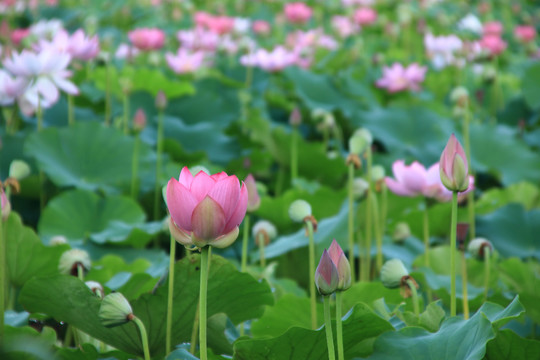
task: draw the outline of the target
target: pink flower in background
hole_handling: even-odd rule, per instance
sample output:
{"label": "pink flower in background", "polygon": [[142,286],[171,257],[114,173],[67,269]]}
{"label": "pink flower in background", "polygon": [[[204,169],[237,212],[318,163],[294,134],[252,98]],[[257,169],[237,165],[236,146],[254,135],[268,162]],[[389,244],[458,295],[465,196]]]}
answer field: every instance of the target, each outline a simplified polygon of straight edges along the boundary
{"label": "pink flower in background", "polygon": [[170,230],[176,240],[185,245],[195,245],[201,248],[208,245],[220,248],[227,247],[237,238],[239,231],[238,227],[245,216],[248,200],[248,192],[245,184],[241,184],[236,176],[229,176],[223,172],[211,176],[202,171],[193,176],[187,167],[183,167],[178,180],[171,178],[167,186],[167,206],[171,215]]}
{"label": "pink flower in background", "polygon": [[376,82],[376,85],[381,88],[386,88],[388,92],[393,93],[407,90],[420,91],[420,85],[424,80],[427,68],[414,63],[405,68],[401,63],[395,63],[390,67],[383,67],[383,77]]}
{"label": "pink flower in background", "polygon": [[367,25],[373,24],[377,19],[377,12],[373,9],[368,7],[364,7],[356,10],[353,17],[355,22],[356,23],[362,26]]}
{"label": "pink flower in background", "polygon": [[71,35],[68,47],[68,51],[72,56],[73,58],[86,61],[90,60],[94,58],[98,55],[100,49],[99,46],[99,40],[96,34],[92,37],[87,37],[81,28]]}
{"label": "pink flower in background", "polygon": [[533,41],[536,36],[536,30],[533,26],[527,25],[523,25],[519,26],[514,27],[514,35],[516,39],[524,43],[527,43]]}
{"label": "pink flower in background", "polygon": [[131,59],[138,55],[140,52],[138,49],[125,43],[121,43],[118,47],[115,53],[115,57],[118,59]]}
{"label": "pink flower in background", "polygon": [[257,20],[253,22],[252,27],[254,33],[262,35],[267,35],[271,32],[271,27],[269,23],[263,20]]}
{"label": "pink flower in background", "polygon": [[312,10],[309,6],[304,3],[300,2],[294,2],[292,3],[285,4],[284,11],[285,16],[287,20],[291,23],[296,24],[303,24],[307,22],[311,18],[312,14]]}
{"label": "pink flower in background", "polygon": [[442,36],[434,36],[428,33],[424,38],[424,43],[428,57],[431,59],[433,66],[437,69],[441,69],[449,65],[454,65],[458,64],[454,54],[462,50],[463,46],[463,42],[456,35]]}
{"label": "pink flower in background", "polygon": [[349,17],[336,15],[332,17],[331,24],[332,22],[332,27],[343,39],[354,34],[358,33],[360,29],[358,25],[352,21]]}
{"label": "pink flower in background", "polygon": [[1,69],[0,70],[0,105],[4,106],[13,104],[16,99],[24,94],[29,83],[28,79],[21,77],[13,77],[7,72]]}
{"label": "pink flower in background", "polygon": [[24,29],[22,28],[20,29],[15,29],[11,34],[11,40],[16,46],[20,45],[23,39],[30,35],[30,29],[28,28]]}
{"label": "pink flower in background", "polygon": [[507,43],[498,35],[485,35],[479,42],[481,48],[488,51],[492,56],[498,55],[504,51],[507,47]]}
{"label": "pink flower in background", "polygon": [[217,48],[220,42],[220,38],[219,35],[206,29],[201,27],[198,27],[192,30],[185,30],[177,32],[177,37],[180,42],[182,47],[195,51],[196,50],[202,50],[210,52],[214,52]]}
{"label": "pink flower in background", "polygon": [[211,19],[207,24],[208,29],[220,35],[231,32],[234,28],[235,22],[234,18],[229,17],[225,16],[216,16],[211,18]]}
{"label": "pink flower in background", "polygon": [[158,50],[162,48],[164,44],[165,40],[165,34],[162,30],[155,28],[140,28],[129,32],[128,35],[129,39],[134,46],[138,49],[144,51]]}
{"label": "pink flower in background", "polygon": [[171,53],[168,53],[165,55],[167,63],[171,69],[175,72],[179,74],[190,73],[194,72],[203,66],[205,61],[205,53],[202,51],[192,51],[184,48],[180,48],[175,55]]}
{"label": "pink flower in background", "polygon": [[248,194],[248,202],[247,211],[251,212],[256,210],[259,208],[261,201],[260,196],[258,192],[255,179],[252,174],[249,174],[246,178],[244,182],[247,188]]}
{"label": "pink flower in background", "polygon": [[501,22],[495,21],[491,21],[493,22],[486,22],[483,26],[483,35],[495,35],[500,37],[502,35],[503,31],[503,26]]}
{"label": "pink flower in background", "polygon": [[281,70],[289,66],[295,65],[298,59],[298,55],[288,50],[282,46],[278,46],[271,51],[268,51],[264,49],[259,49],[252,53],[245,55],[240,58],[240,63],[245,66],[259,67],[260,68],[267,71],[273,72]]}

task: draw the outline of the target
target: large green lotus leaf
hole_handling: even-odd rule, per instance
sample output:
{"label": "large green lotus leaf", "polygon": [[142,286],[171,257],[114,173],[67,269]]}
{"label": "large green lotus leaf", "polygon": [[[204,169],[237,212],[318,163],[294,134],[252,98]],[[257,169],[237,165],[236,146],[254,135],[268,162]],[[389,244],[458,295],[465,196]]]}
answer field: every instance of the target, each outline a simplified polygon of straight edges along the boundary
{"label": "large green lotus leaf", "polygon": [[536,340],[528,339],[521,337],[511,330],[506,329],[498,331],[496,337],[487,343],[486,359],[493,360],[522,359],[540,359],[540,341]]}
{"label": "large green lotus leaf", "polygon": [[540,64],[536,63],[528,68],[523,75],[522,80],[522,89],[525,100],[530,108],[534,110],[540,109],[540,100],[538,94],[540,91]]}
{"label": "large green lotus leaf", "polygon": [[517,317],[524,311],[517,297],[506,309],[496,304],[487,303],[473,316],[468,321],[455,317],[445,320],[437,332],[433,333],[418,327],[408,327],[396,332],[390,332],[383,334],[375,341],[373,355],[368,359],[403,359],[426,360],[430,359],[467,360],[483,359],[486,349],[486,343],[495,337],[494,329],[498,328],[502,322]]}
{"label": "large green lotus leaf", "polygon": [[530,210],[540,204],[540,191],[537,186],[529,182],[519,182],[504,188],[495,188],[485,191],[475,204],[475,211],[477,215],[482,215],[490,213],[510,203],[514,203],[521,204],[526,210]]}
{"label": "large green lotus leaf", "polygon": [[6,257],[9,281],[15,286],[20,287],[30,279],[35,276],[41,276],[57,274],[59,258],[68,247],[64,246],[48,247],[43,244],[32,229],[23,225],[20,216],[12,211],[4,225],[5,227]]}
{"label": "large green lotus leaf", "polygon": [[440,301],[436,301],[431,303],[427,306],[425,311],[418,316],[412,312],[408,311],[403,313],[407,326],[416,326],[421,327],[431,332],[435,332],[439,330],[441,322],[442,322],[446,315],[445,310],[441,306]]}
{"label": "large green lotus leaf", "polygon": [[[291,294],[287,294],[282,297],[271,307],[267,307],[263,316],[251,324],[251,330],[254,337],[275,337],[285,333],[290,327],[302,327],[307,329],[311,329],[311,318],[310,299],[306,297],[298,297]],[[324,323],[323,306],[319,301],[317,309],[318,326]]]}
{"label": "large green lotus leaf", "polygon": [[490,172],[497,176],[503,184],[508,185],[515,182],[524,181],[538,182],[540,178],[540,157],[528,147],[524,141],[518,138],[519,134],[517,128],[513,128],[503,125],[496,126],[477,124],[472,124],[470,128],[471,148],[471,167],[476,173],[485,172]]}
{"label": "large green lotus leaf", "polygon": [[[292,327],[280,336],[268,339],[259,339],[239,340],[235,343],[233,359],[238,360],[291,360],[302,359],[319,360],[328,359],[325,329],[311,330],[299,327]],[[369,346],[361,346],[364,342],[394,328],[391,324],[377,315],[366,305],[361,303],[355,306],[353,310],[348,314],[343,322],[343,341],[345,353],[345,358],[368,355],[370,351]]]}
{"label": "large green lotus leaf", "polygon": [[100,353],[94,345],[86,343],[87,344],[82,344],[80,348],[75,349],[63,347],[58,349],[55,355],[55,359],[60,360],[90,360],[109,359],[124,360],[128,360],[132,358],[129,354],[119,351],[109,351],[105,353]]}
{"label": "large green lotus leaf", "polygon": [[407,305],[407,308],[413,309],[411,301],[403,298],[400,294],[400,289],[389,289],[385,287],[379,282],[359,282],[343,293],[343,312],[347,311],[359,303],[364,303],[374,307],[374,302],[383,297],[386,303],[396,305],[406,301]]}
{"label": "large green lotus leaf", "polygon": [[3,342],[3,346],[0,350],[0,358],[4,359],[31,360],[55,360],[56,358],[52,351],[53,346],[57,339],[56,332],[51,327],[44,327],[41,333],[28,326],[18,327],[4,326],[5,336]]}
{"label": "large green lotus leaf", "polygon": [[[151,239],[151,235],[161,230],[161,224],[145,223],[146,215],[137,202],[127,197],[114,195],[103,198],[92,192],[84,190],[72,190],[63,193],[49,202],[43,212],[38,225],[39,232],[45,242],[55,235],[64,235],[72,245],[79,245],[88,239],[100,244],[107,242],[120,243],[127,241],[132,244],[141,246],[145,244]],[[137,237],[130,241],[130,235],[136,228],[147,233],[141,239],[141,232],[136,232]]]}
{"label": "large green lotus leaf", "polygon": [[[98,122],[89,122],[85,123],[78,123],[68,128],[49,128],[31,135],[27,139],[25,143],[25,153],[36,159],[39,166],[57,186],[76,187],[80,189],[95,190],[100,189],[108,193],[117,193],[128,188],[131,182],[133,152],[135,140],[116,129],[108,128]],[[145,143],[140,143],[139,154],[138,178],[141,179],[141,187],[146,189],[153,188],[155,173],[155,154]]]}
{"label": "large green lotus leaf", "polygon": [[527,211],[520,205],[511,203],[489,214],[478,217],[477,222],[477,235],[489,239],[499,253],[505,257],[516,256],[522,258],[534,257],[540,260],[540,243],[537,236],[540,231],[540,209],[535,209]]}
{"label": "large green lotus leaf", "polygon": [[[125,66],[119,72],[115,66],[109,66],[109,83],[111,93],[119,99],[123,98],[122,83],[122,79],[128,79],[132,86],[132,91],[144,90],[156,96],[159,91],[163,91],[168,98],[173,98],[189,94],[193,94],[195,90],[190,82],[177,80],[166,77],[159,69],[137,68],[130,66]],[[92,74],[92,78],[95,82],[97,88],[103,91],[107,90],[107,70],[104,66],[93,70]]]}
{"label": "large green lotus leaf", "polygon": [[[101,301],[91,293],[84,283],[74,277],[66,276],[56,276],[32,280],[27,283],[20,294],[19,301],[29,312],[40,312],[66,322],[94,337],[128,353],[142,356],[142,347],[137,329],[133,324],[127,324],[113,328],[105,328],[97,317]],[[249,319],[261,316],[265,305],[272,305],[273,296],[267,283],[257,281],[247,274],[239,272],[230,262],[220,256],[212,256],[208,286],[208,305],[207,312],[209,317],[215,314],[224,313],[236,324]],[[198,299],[200,271],[200,255],[191,255],[175,263],[175,273],[172,340],[174,344],[190,341]],[[165,330],[167,302],[167,286],[161,286],[153,293],[148,293],[131,302],[134,314],[142,320],[149,335],[150,352],[154,356],[162,356],[165,348]]]}

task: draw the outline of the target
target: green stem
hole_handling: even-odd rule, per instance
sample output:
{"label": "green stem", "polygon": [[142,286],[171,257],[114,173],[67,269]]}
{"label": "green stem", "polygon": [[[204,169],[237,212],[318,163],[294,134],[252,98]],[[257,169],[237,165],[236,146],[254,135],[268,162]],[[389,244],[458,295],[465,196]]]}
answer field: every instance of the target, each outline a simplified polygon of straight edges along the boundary
{"label": "green stem", "polygon": [[106,64],[106,81],[105,102],[105,125],[108,126],[110,125],[111,117],[111,91],[110,76],[110,61],[108,60]]}
{"label": "green stem", "polygon": [[123,99],[123,130],[124,134],[128,134],[129,130],[129,110],[130,106],[129,103],[130,103],[128,94],[124,94]]}
{"label": "green stem", "polygon": [[209,250],[209,246],[206,246],[201,249],[201,264],[200,268],[201,274],[200,280],[199,311],[199,333],[200,355],[200,360],[207,360],[207,290],[208,276]]}
{"label": "green stem", "polygon": [[266,267],[265,254],[265,238],[263,234],[262,233],[258,235],[258,241],[260,256],[260,264],[263,269]]}
{"label": "green stem", "polygon": [[77,266],[77,275],[79,279],[83,282],[84,282],[84,269],[82,264],[78,263]]}
{"label": "green stem", "polygon": [[329,360],[335,360],[335,353],[333,337],[332,330],[329,296],[323,296],[324,308],[325,326],[328,352],[328,356]]}
{"label": "green stem", "polygon": [[[464,139],[465,151],[468,163],[470,168],[471,160],[470,137],[469,125],[470,123],[469,100],[467,100],[467,104],[465,110],[463,125],[463,135]],[[467,194],[467,208],[468,212],[469,232],[469,239],[475,239],[475,205],[474,192],[472,191]],[[469,170],[469,174],[471,173]]]}
{"label": "green stem", "polygon": [[418,316],[420,315],[419,307],[419,303],[417,290],[415,285],[413,281],[409,279],[406,280],[407,284],[407,285],[411,291],[412,295],[412,299],[414,311],[415,315]]}
{"label": "green stem", "polygon": [[174,288],[174,269],[175,261],[176,243],[175,239],[171,235],[170,240],[170,248],[168,289],[167,313],[166,336],[166,349],[165,354],[168,354],[171,350],[171,340],[172,326],[173,310]]}
{"label": "green stem", "polygon": [[134,141],[134,145],[132,159],[132,166],[131,189],[131,196],[133,199],[137,199],[138,193],[138,188],[137,184],[138,180],[138,167],[139,159],[138,161],[139,153],[140,140],[138,134],[136,134],[135,137]]}
{"label": "green stem", "polygon": [[242,248],[241,269],[242,272],[246,272],[247,268],[248,248],[249,235],[250,223],[250,216],[246,214],[244,221],[243,237]]}
{"label": "green stem", "polygon": [[376,264],[377,272],[379,272],[382,267],[383,263],[382,245],[383,239],[380,226],[378,200],[377,195],[374,191],[373,194],[372,204],[373,210],[373,219],[375,234],[377,252],[376,257]]}
{"label": "green stem", "polygon": [[197,344],[197,336],[199,328],[199,324],[200,306],[200,302],[198,302],[195,314],[193,327],[190,345],[190,353],[194,355],[195,355],[196,348]]}
{"label": "green stem", "polygon": [[469,319],[469,314],[468,291],[468,280],[467,267],[465,253],[464,251],[460,251],[461,255],[461,262],[462,284],[463,306],[464,318],[465,320]]}
{"label": "green stem", "polygon": [[74,113],[74,99],[72,95],[68,94],[67,96],[68,104],[68,124],[69,126],[73,126],[75,124]]}
{"label": "green stem", "polygon": [[7,270],[6,261],[6,257],[5,253],[6,251],[6,247],[4,238],[2,212],[1,205],[0,208],[0,271],[0,333],[0,347],[2,346],[4,338],[4,322],[5,300],[5,292],[7,280],[6,275],[6,268]]}
{"label": "green stem", "polygon": [[450,251],[451,257],[450,259],[451,263],[451,307],[450,305],[451,312],[451,316],[456,316],[456,241],[457,219],[457,191],[454,190],[452,200],[451,225]]}
{"label": "green stem", "polygon": [[425,268],[430,266],[429,255],[430,244],[429,243],[429,219],[428,206],[427,202],[428,201],[424,202],[423,221],[423,230],[424,246],[425,250],[424,257],[424,264]]}
{"label": "green stem", "polygon": [[371,177],[372,161],[371,148],[370,150],[369,146],[366,152],[367,162],[367,174],[368,184],[369,184],[366,196],[366,207],[365,228],[364,251],[364,258],[362,262],[362,266],[361,277],[362,281],[369,281],[370,277],[371,263],[371,254],[372,232],[372,205],[371,205],[373,193],[372,190],[372,181]]}
{"label": "green stem", "polygon": [[315,282],[314,278],[315,272],[315,247],[313,235],[313,224],[309,220],[305,222],[307,228],[309,240],[309,285],[310,293],[311,315],[311,322],[312,328],[314,331],[317,327],[317,318],[316,303]]}
{"label": "green stem", "polygon": [[161,201],[160,200],[162,192],[161,191],[160,183],[162,168],[163,139],[163,111],[160,110],[158,115],[157,138],[156,171],[155,175],[154,198],[154,208],[153,210],[154,220],[158,220],[160,215],[159,213]]}
{"label": "green stem", "polygon": [[348,229],[349,259],[351,270],[351,280],[354,285],[356,274],[355,265],[354,242],[354,184],[354,165],[351,161],[348,166]]}
{"label": "green stem", "polygon": [[297,150],[298,142],[298,132],[295,126],[293,126],[293,128],[291,140],[291,186],[292,184],[293,186],[295,181],[298,176],[298,148]]}
{"label": "green stem", "polygon": [[490,269],[491,271],[490,260],[491,254],[489,246],[484,246],[483,251],[484,249],[484,266],[485,270],[484,285],[484,301],[487,301],[488,297],[489,288],[490,276]]}
{"label": "green stem", "polygon": [[145,360],[151,360],[149,350],[147,333],[144,325],[140,319],[138,317],[134,316],[132,320],[137,326],[139,329],[141,337],[143,347],[144,357]]}
{"label": "green stem", "polygon": [[[45,179],[45,175],[44,173],[41,169],[39,172],[39,180],[40,202],[40,210],[43,210],[45,206],[45,193],[44,189]],[[38,98],[38,105],[36,113],[37,119],[37,131],[39,132],[42,130],[43,126],[43,113],[41,105],[41,103]]]}
{"label": "green stem", "polygon": [[337,291],[336,294],[336,328],[337,344],[338,356],[338,360],[345,360],[344,353],[343,339],[342,318],[342,291]]}
{"label": "green stem", "polygon": [[387,209],[389,208],[387,207],[388,201],[388,190],[385,181],[381,181],[381,192],[382,196],[381,207],[380,230],[380,233],[384,236],[386,228]]}

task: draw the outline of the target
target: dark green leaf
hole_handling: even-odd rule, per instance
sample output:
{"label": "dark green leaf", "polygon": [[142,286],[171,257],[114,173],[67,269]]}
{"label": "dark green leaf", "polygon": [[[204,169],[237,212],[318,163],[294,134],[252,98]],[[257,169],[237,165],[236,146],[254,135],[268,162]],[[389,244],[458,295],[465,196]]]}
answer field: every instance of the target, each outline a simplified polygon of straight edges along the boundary
{"label": "dark green leaf", "polygon": [[523,359],[536,359],[540,358],[540,341],[522,338],[511,330],[502,330],[498,332],[496,338],[488,342],[485,360],[491,360]]}

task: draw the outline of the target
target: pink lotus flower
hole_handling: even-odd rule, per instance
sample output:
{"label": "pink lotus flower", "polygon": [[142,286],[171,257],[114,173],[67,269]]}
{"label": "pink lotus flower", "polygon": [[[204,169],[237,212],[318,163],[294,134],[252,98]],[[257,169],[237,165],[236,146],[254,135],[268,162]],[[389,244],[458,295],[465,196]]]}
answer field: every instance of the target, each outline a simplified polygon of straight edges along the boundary
{"label": "pink lotus flower", "polygon": [[332,27],[343,39],[359,32],[360,28],[357,24],[352,21],[349,17],[336,15],[332,17],[331,24],[332,22]]}
{"label": "pink lotus flower", "polygon": [[285,16],[287,20],[291,23],[296,24],[303,24],[307,22],[311,18],[312,14],[312,10],[309,6],[304,3],[300,2],[294,2],[292,3],[285,4],[284,11]]}
{"label": "pink lotus flower", "polygon": [[34,47],[38,52],[45,49],[51,49],[58,52],[67,53],[73,58],[86,61],[95,58],[99,52],[99,41],[97,36],[90,38],[86,37],[83,30],[79,28],[71,37],[66,30],[61,30],[56,33],[52,41],[48,41],[42,38]]}
{"label": "pink lotus flower", "polygon": [[30,35],[30,29],[28,28],[24,29],[15,29],[11,34],[11,41],[12,41],[14,45],[18,46],[24,39],[25,38]]}
{"label": "pink lotus flower", "polygon": [[524,43],[527,43],[533,41],[536,35],[536,30],[533,26],[527,25],[523,25],[519,26],[514,27],[514,35],[516,39]]}
{"label": "pink lotus flower", "polygon": [[259,67],[266,71],[275,72],[283,69],[289,66],[295,65],[298,59],[298,55],[290,51],[279,45],[270,52],[264,49],[257,49],[254,53],[242,56],[240,59],[240,63],[245,66]]}
{"label": "pink lotus flower", "polygon": [[494,56],[499,54],[503,52],[506,48],[507,47],[507,43],[498,35],[485,35],[480,41],[479,43],[482,48],[486,50],[492,55]]}
{"label": "pink lotus flower", "polygon": [[121,43],[118,47],[115,53],[115,57],[118,59],[131,59],[137,56],[140,52],[137,48],[129,45],[125,43]]}
{"label": "pink lotus flower", "polygon": [[455,53],[461,51],[463,47],[463,42],[456,35],[442,36],[434,36],[428,33],[424,38],[424,43],[428,57],[432,60],[432,65],[437,69],[441,69],[449,65],[459,64],[455,57]]}
{"label": "pink lotus flower", "polygon": [[254,33],[262,35],[267,35],[271,32],[271,27],[269,23],[263,20],[257,20],[253,22],[252,27]]}
{"label": "pink lotus flower", "polygon": [[247,188],[248,194],[248,203],[247,210],[251,212],[256,210],[259,208],[261,201],[259,194],[257,189],[256,182],[252,174],[250,174],[246,177],[245,182],[245,184]]}
{"label": "pink lotus flower", "polygon": [[4,106],[13,104],[16,99],[23,95],[27,88],[29,84],[29,80],[25,78],[21,77],[13,77],[8,73],[0,68],[0,105]]}
{"label": "pink lotus flower", "polygon": [[162,48],[164,44],[165,38],[165,34],[162,30],[155,28],[139,28],[141,29],[136,29],[128,33],[129,39],[134,46],[138,49],[144,51],[158,50]]}
{"label": "pink lotus flower", "polygon": [[177,34],[177,38],[180,42],[182,47],[191,50],[202,50],[212,52],[216,50],[220,42],[220,38],[218,34],[205,29],[201,27],[198,27],[193,30],[179,31]]}
{"label": "pink lotus flower", "polygon": [[231,32],[234,28],[235,22],[234,18],[229,17],[225,16],[216,16],[211,18],[211,20],[206,24],[209,30],[221,35]]}
{"label": "pink lotus flower", "polygon": [[365,7],[364,8],[360,8],[354,12],[354,21],[361,26],[373,24],[377,19],[377,13],[374,9]]}
{"label": "pink lotus flower", "polygon": [[388,92],[393,93],[407,90],[420,91],[420,83],[424,81],[425,75],[427,68],[419,66],[418,64],[414,63],[405,68],[401,63],[395,63],[390,67],[383,67],[383,77],[376,82],[376,85],[381,88],[386,88]]}
{"label": "pink lotus flower", "polygon": [[502,35],[503,31],[503,24],[497,21],[493,21],[491,22],[486,22],[483,26],[483,35],[494,35],[499,37]]}
{"label": "pink lotus flower", "polygon": [[170,226],[171,232],[177,241],[186,246],[194,245],[200,248],[210,245],[220,248],[227,247],[235,241],[239,232],[238,226],[242,221],[246,213],[248,198],[248,192],[245,184],[240,185],[238,178],[234,176],[228,176],[225,171],[211,176],[202,171],[193,176],[186,166],[180,172],[179,181],[172,177],[167,186],[167,204],[171,217]]}
{"label": "pink lotus flower", "polygon": [[334,238],[328,250],[331,259],[337,270],[338,274],[338,280],[337,290],[343,291],[348,289],[351,285],[351,271],[349,262],[344,253],[342,249]]}
{"label": "pink lotus flower", "polygon": [[326,249],[323,252],[315,273],[315,283],[319,293],[322,295],[329,295],[335,292],[338,286],[339,282],[339,278],[338,271],[335,265]]}
{"label": "pink lotus flower", "polygon": [[196,71],[204,65],[205,57],[205,53],[202,51],[197,51],[193,52],[184,48],[180,48],[175,56],[173,53],[167,53],[165,57],[168,65],[173,71],[179,74],[187,73],[191,73]]}
{"label": "pink lotus flower", "polygon": [[468,167],[467,157],[461,145],[453,133],[449,139],[441,155],[440,162],[440,173],[441,181],[448,190],[456,192],[462,192],[467,190],[469,186]]}

